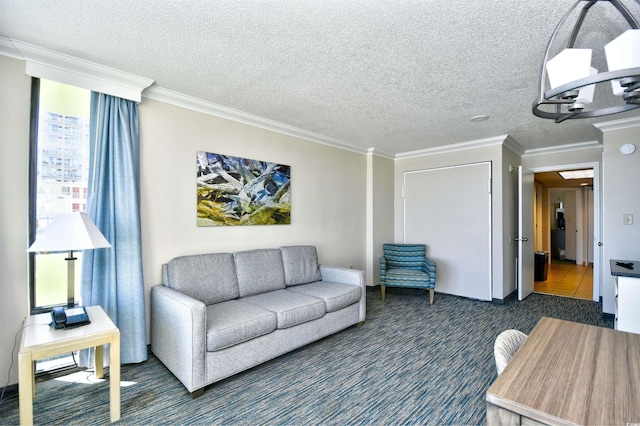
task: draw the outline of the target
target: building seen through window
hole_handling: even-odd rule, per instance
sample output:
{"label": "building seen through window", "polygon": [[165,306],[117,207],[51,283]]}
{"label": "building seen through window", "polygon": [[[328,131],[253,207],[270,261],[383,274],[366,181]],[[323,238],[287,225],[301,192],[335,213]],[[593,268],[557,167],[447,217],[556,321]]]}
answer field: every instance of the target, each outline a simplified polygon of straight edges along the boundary
{"label": "building seen through window", "polygon": [[[37,134],[37,158],[33,159],[36,169],[36,190],[35,203],[31,207],[35,220],[36,234],[41,233],[55,217],[58,213],[78,211],[82,212],[86,211],[86,204],[89,161],[89,129],[90,91],[76,87],[41,79],[40,84]],[[35,254],[35,275],[32,280],[33,303],[32,310],[40,310],[53,306],[67,304],[67,270],[66,253]],[[82,252],[73,252],[78,259],[75,263],[76,299],[80,297],[81,260]]]}

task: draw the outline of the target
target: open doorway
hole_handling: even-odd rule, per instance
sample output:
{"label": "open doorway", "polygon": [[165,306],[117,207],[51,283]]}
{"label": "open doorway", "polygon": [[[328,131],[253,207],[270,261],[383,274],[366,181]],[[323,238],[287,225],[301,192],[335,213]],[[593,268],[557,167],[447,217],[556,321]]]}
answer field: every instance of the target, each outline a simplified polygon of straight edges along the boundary
{"label": "open doorway", "polygon": [[[597,287],[594,282],[594,264],[596,260],[594,253],[595,212],[593,167],[582,167],[578,169],[568,168],[560,170],[535,173],[535,222],[536,280],[534,284],[534,291],[549,294],[597,301]],[[546,263],[544,271],[541,269],[540,262]],[[581,173],[566,174],[568,171]]]}

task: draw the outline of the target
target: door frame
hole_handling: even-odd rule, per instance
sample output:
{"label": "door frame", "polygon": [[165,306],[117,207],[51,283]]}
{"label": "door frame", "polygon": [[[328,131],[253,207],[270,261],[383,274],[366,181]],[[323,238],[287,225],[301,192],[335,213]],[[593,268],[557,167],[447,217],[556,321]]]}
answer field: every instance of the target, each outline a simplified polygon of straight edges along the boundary
{"label": "door frame", "polygon": [[599,162],[588,162],[584,163],[578,163],[529,168],[532,172],[537,173],[582,169],[592,168],[594,170],[593,185],[593,202],[594,204],[593,233],[593,301],[599,301],[601,292],[602,282],[602,251],[600,246],[602,231],[602,215],[601,194],[600,171],[600,166]]}

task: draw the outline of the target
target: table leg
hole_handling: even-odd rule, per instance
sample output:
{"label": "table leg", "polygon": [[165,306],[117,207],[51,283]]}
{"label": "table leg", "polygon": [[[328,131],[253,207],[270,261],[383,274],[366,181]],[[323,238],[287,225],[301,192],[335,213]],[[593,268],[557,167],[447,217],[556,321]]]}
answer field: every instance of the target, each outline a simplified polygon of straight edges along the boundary
{"label": "table leg", "polygon": [[33,425],[33,398],[35,386],[34,385],[34,369],[32,360],[30,354],[19,354],[18,356],[19,370],[19,396],[20,418],[20,425]]}
{"label": "table leg", "polygon": [[120,390],[120,335],[116,334],[112,340],[110,346],[110,365],[109,369],[110,381],[110,419],[112,423],[120,419],[121,415],[120,398],[121,397]]}
{"label": "table leg", "polygon": [[104,377],[104,362],[103,360],[104,348],[102,345],[95,347],[94,357],[95,371],[95,376],[100,379]]}

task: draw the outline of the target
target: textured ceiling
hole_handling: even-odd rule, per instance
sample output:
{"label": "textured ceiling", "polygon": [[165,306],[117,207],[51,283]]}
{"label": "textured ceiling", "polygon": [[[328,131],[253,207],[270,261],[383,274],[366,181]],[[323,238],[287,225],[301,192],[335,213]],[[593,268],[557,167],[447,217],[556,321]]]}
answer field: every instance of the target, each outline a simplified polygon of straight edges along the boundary
{"label": "textured ceiling", "polygon": [[[533,1],[511,0],[400,0],[228,1],[210,0],[170,1],[0,0],[0,36],[42,47],[154,80],[157,86],[335,139],[364,150],[372,147],[389,155],[508,134],[526,150],[596,140],[592,123],[640,115],[628,113],[597,119],[573,120],[560,124],[532,116],[531,105],[537,94],[537,82],[544,50],[552,31],[574,0]],[[613,38],[628,27],[610,5],[603,3],[593,7],[577,44]],[[639,17],[640,6],[633,0],[622,0]],[[468,119],[483,113],[491,119],[476,124]]]}

